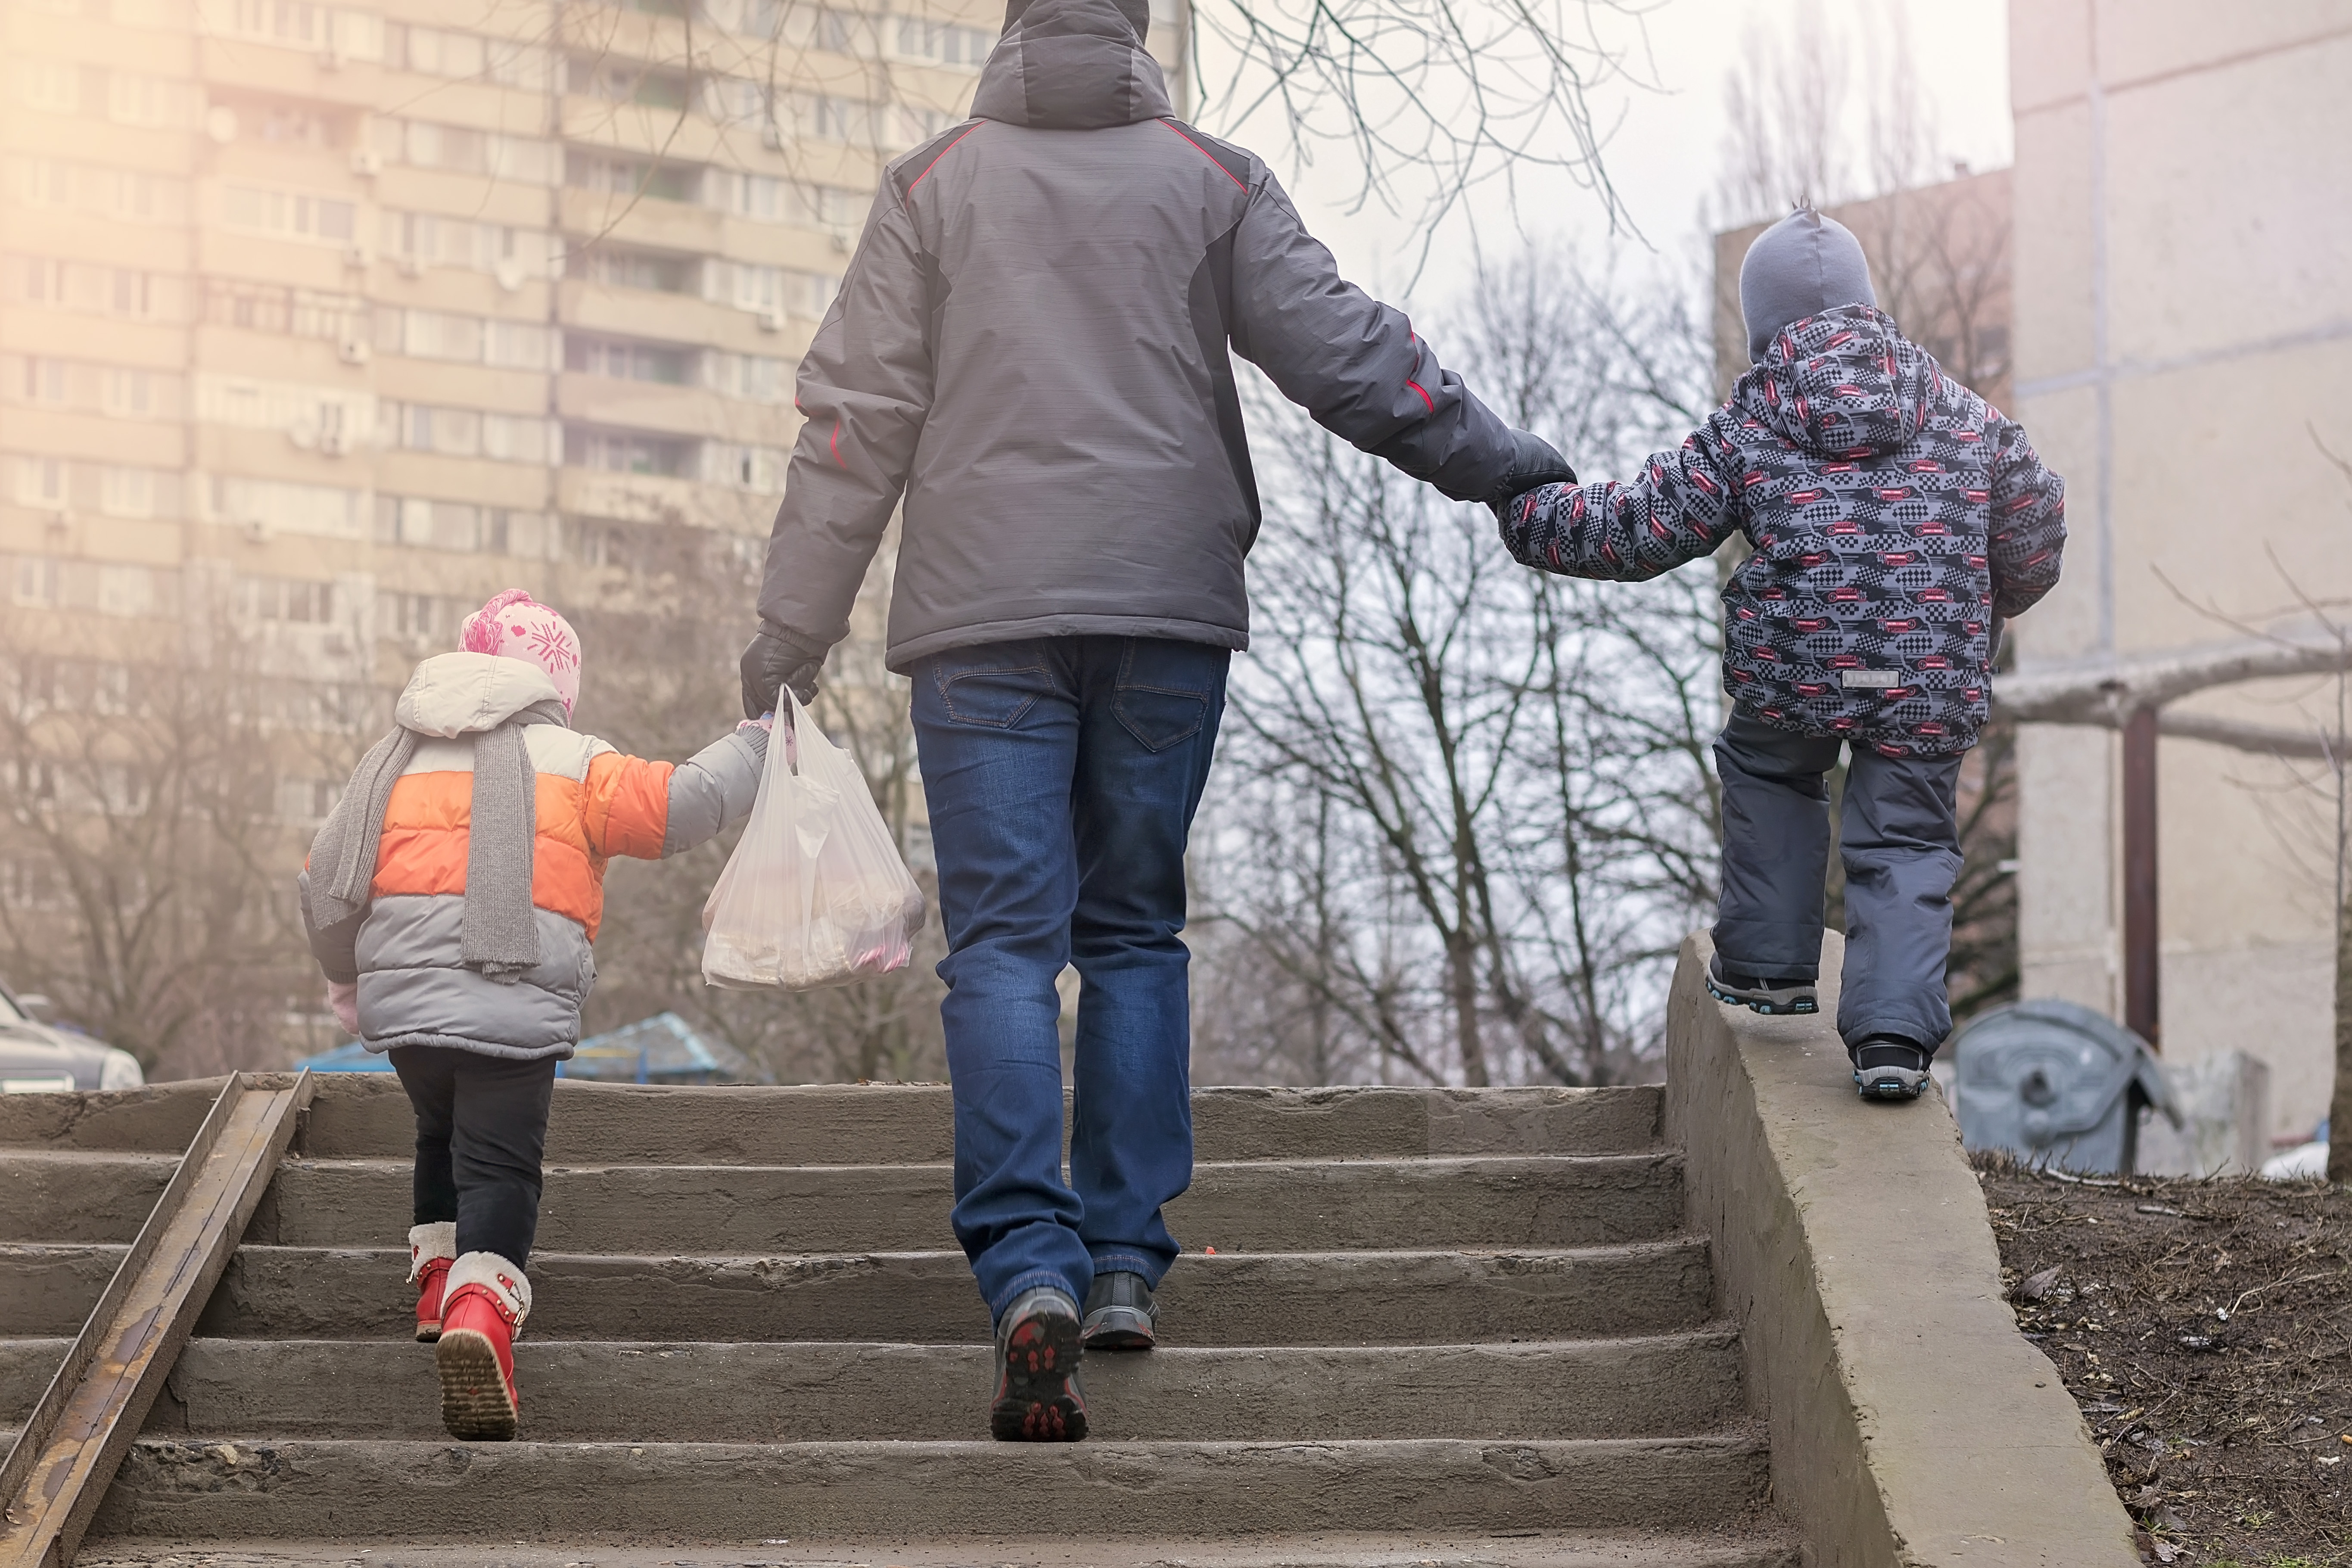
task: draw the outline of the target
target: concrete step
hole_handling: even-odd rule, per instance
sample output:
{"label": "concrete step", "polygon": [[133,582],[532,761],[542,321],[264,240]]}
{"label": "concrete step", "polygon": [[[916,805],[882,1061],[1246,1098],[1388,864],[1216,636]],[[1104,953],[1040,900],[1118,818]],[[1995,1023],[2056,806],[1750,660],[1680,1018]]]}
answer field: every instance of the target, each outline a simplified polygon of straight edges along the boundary
{"label": "concrete step", "polygon": [[[1512,1439],[1694,1436],[1740,1419],[1737,1335],[1720,1326],[1684,1335],[1521,1344],[1161,1350],[1147,1354],[1096,1354],[1084,1363],[1094,1433],[1102,1438],[1198,1441],[1440,1437]],[[526,1338],[516,1347],[527,1436],[539,1441],[723,1441],[934,1439],[980,1436],[992,1369],[987,1347],[800,1342],[638,1344]],[[146,1426],[149,1435],[213,1438],[363,1437],[433,1441],[442,1436],[430,1349],[397,1342],[297,1342],[198,1338],[188,1343]],[[21,1421],[66,1347],[62,1339],[0,1342],[0,1426]]]}
{"label": "concrete step", "polygon": [[288,1541],[208,1542],[194,1550],[179,1542],[89,1537],[78,1558],[79,1568],[384,1568],[389,1560],[402,1568],[970,1568],[980,1563],[1009,1568],[1801,1568],[1801,1552],[1792,1532],[1769,1526],[1695,1533],[1660,1531],[1483,1534],[1475,1531],[1319,1535],[1226,1542],[1205,1540],[944,1541],[889,1543],[783,1539],[711,1544],[645,1546],[580,1541],[484,1546],[403,1545],[394,1559],[352,1542]]}
{"label": "concrete step", "polygon": [[[1707,1243],[1700,1237],[1569,1249],[1186,1255],[1163,1281],[1161,1331],[1173,1346],[1468,1343],[1677,1332],[1707,1321],[1711,1291]],[[546,1339],[757,1341],[819,1340],[923,1343],[984,1343],[989,1326],[961,1252],[763,1257],[534,1256],[532,1334]],[[405,1250],[245,1247],[237,1251],[195,1331],[203,1334],[283,1339],[392,1339],[413,1321]],[[20,1336],[74,1333],[125,1249],[115,1246],[0,1246],[0,1321]]]}
{"label": "concrete step", "polygon": [[[1406,1158],[1437,1155],[1640,1152],[1655,1145],[1662,1099],[1656,1087],[1458,1090],[1373,1087],[1327,1089],[1203,1088],[1193,1092],[1196,1155],[1203,1161]],[[603,1084],[569,1079],[557,1083],[546,1155],[551,1163],[823,1165],[949,1163],[952,1156],[951,1107],[945,1085],[818,1085],[786,1088],[681,1088]],[[219,1089],[215,1079],[103,1094],[0,1096],[0,1148],[180,1152]],[[316,1093],[299,1152],[322,1159],[404,1157],[413,1146],[414,1125],[404,1095],[391,1074],[325,1074]]]}
{"label": "concrete step", "polygon": [[612,1533],[747,1540],[830,1535],[901,1541],[947,1535],[1160,1537],[1384,1530],[1498,1531],[1738,1526],[1763,1505],[1769,1476],[1762,1440],[1746,1433],[1695,1438],[1518,1442],[1428,1440],[1290,1443],[1087,1443],[476,1444],[299,1440],[247,1444],[142,1439],[134,1445],[93,1522],[93,1533],[205,1541],[308,1535],[351,1540],[513,1541]]}
{"label": "concrete step", "polygon": [[[1446,1159],[1224,1163],[1198,1165],[1192,1190],[1170,1207],[1171,1226],[1189,1242],[1240,1250],[1517,1246],[1557,1247],[1654,1238],[1681,1227],[1680,1157],[1655,1153],[1602,1156],[1485,1156]],[[932,1249],[952,1247],[950,1165],[882,1166],[644,1165],[550,1167],[541,1215],[539,1246],[552,1251],[727,1254]],[[133,1238],[176,1163],[155,1154],[0,1151],[0,1241],[124,1242]],[[282,1165],[245,1237],[256,1244],[373,1247],[404,1238],[412,1210],[408,1162],[301,1160]]]}

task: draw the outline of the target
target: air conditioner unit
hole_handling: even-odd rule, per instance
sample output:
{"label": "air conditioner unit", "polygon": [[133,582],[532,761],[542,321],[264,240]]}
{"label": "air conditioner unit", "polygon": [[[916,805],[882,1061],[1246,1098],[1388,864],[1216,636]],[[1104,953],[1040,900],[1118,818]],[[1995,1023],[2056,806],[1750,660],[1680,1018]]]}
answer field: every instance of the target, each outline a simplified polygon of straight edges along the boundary
{"label": "air conditioner unit", "polygon": [[372,178],[381,174],[384,165],[383,156],[380,151],[371,147],[354,148],[351,154],[350,163],[352,174],[363,177]]}
{"label": "air conditioner unit", "polygon": [[499,287],[507,292],[517,292],[522,286],[526,279],[525,268],[519,258],[506,258],[499,260],[494,267],[494,276]]}
{"label": "air conditioner unit", "polygon": [[338,346],[339,359],[345,364],[357,366],[368,363],[372,358],[372,344],[366,340],[355,337],[343,339]]}
{"label": "air conditioner unit", "polygon": [[757,312],[757,322],[761,331],[779,332],[784,329],[785,317],[782,310],[769,309]]}
{"label": "air conditioner unit", "polygon": [[355,244],[347,247],[344,253],[344,262],[347,268],[364,270],[372,264],[372,255],[366,247]]}
{"label": "air conditioner unit", "polygon": [[321,433],[317,424],[308,419],[288,426],[288,434],[291,444],[298,449],[308,451],[317,449],[320,445]]}
{"label": "air conditioner unit", "polygon": [[338,429],[323,433],[319,438],[318,448],[322,455],[338,458],[348,455],[353,449],[352,437],[346,431]]}
{"label": "air conditioner unit", "polygon": [[269,536],[268,525],[262,521],[256,518],[244,524],[242,531],[247,542],[253,544],[266,543]]}
{"label": "air conditioner unit", "polygon": [[422,278],[426,266],[421,258],[414,254],[404,254],[397,258],[397,268],[403,277],[410,279]]}

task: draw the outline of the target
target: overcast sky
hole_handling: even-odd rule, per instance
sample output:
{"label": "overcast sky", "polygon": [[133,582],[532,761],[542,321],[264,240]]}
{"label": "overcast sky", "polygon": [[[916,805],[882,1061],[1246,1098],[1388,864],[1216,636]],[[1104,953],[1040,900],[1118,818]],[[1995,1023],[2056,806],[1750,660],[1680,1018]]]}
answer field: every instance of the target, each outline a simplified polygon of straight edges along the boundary
{"label": "overcast sky", "polygon": [[[1700,205],[1714,187],[1723,159],[1725,81],[1755,29],[1790,29],[1801,0],[1635,0],[1615,11],[1595,8],[1596,28],[1624,67],[1591,95],[1596,124],[1605,129],[1604,165],[1643,242],[1679,267],[1704,252]],[[1882,54],[1898,11],[1910,28],[1913,51],[1944,155],[1985,170],[2010,163],[2011,143],[2007,78],[2007,0],[1816,0],[1829,31],[1843,42],[1857,90],[1875,43]],[[1519,232],[1598,243],[1608,238],[1608,217],[1596,196],[1553,174],[1523,184],[1516,205],[1499,184],[1474,193],[1468,216],[1449,221],[1426,273],[1404,301],[1425,310],[1461,290],[1468,273],[1471,225],[1489,251],[1517,248]],[[1270,157],[1311,227],[1334,248],[1349,277],[1378,291],[1401,294],[1415,258],[1396,216],[1377,211],[1348,216],[1343,205],[1352,189],[1335,168],[1329,180],[1285,166],[1278,124],[1223,127],[1210,124]]]}

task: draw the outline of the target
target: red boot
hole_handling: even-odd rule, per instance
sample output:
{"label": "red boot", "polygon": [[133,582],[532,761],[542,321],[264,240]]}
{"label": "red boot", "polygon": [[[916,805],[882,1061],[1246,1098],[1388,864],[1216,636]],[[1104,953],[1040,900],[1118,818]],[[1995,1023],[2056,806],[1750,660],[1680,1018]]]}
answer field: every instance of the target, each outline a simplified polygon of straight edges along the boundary
{"label": "red boot", "polygon": [[437,1222],[413,1226],[409,1234],[412,1265],[409,1280],[418,1288],[415,1337],[418,1342],[430,1343],[437,1340],[441,1331],[446,1278],[454,1257],[455,1222]]}
{"label": "red boot", "polygon": [[530,1288],[522,1269],[497,1254],[473,1251],[454,1260],[447,1272],[436,1358],[442,1391],[445,1428],[459,1439],[501,1441],[514,1438],[519,1423],[519,1400],[514,1381],[511,1343],[530,1310]]}

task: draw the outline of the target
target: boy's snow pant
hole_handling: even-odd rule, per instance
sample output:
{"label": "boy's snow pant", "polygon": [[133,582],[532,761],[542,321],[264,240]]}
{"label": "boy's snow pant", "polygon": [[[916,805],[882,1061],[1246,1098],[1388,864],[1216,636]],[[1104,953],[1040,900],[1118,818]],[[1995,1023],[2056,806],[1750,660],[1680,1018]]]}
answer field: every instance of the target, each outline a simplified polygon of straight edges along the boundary
{"label": "boy's snow pant", "polygon": [[[942,1018],[955,1111],[954,1227],[992,1318],[1025,1289],[1050,1285],[1083,1302],[1097,1272],[1132,1271],[1155,1287],[1179,1251],[1160,1208],[1190,1184],[1192,1161],[1184,856],[1190,826],[1204,786],[1223,705],[1229,653],[1222,647],[1163,639],[1070,635],[953,649],[916,663],[912,710],[930,820],[947,947]],[[1074,1107],[1065,1184],[1060,973],[1077,970]]]}
{"label": "boy's snow pant", "polygon": [[394,1047],[387,1053],[414,1107],[417,1127],[414,1185],[414,1224],[456,1222],[456,1254],[488,1252],[527,1265],[535,1233],[542,1185],[542,1155],[556,1067],[556,1058],[513,1059],[451,1047],[413,1045]]}
{"label": "boy's snow pant", "polygon": [[[1845,954],[1836,1027],[1850,1048],[1874,1034],[1900,1037],[1933,1051],[1952,1029],[1946,980],[1952,926],[1950,895],[1962,865],[1954,799],[1961,756],[1888,758],[1865,744],[1853,747],[1839,820],[1839,846],[1845,872]],[[1725,810],[1722,889],[1714,940],[1722,970],[1748,977],[1812,980],[1818,977],[1830,834],[1827,774],[1836,764],[1842,742],[1789,734],[1736,711],[1714,745]]]}

